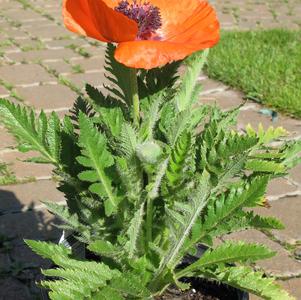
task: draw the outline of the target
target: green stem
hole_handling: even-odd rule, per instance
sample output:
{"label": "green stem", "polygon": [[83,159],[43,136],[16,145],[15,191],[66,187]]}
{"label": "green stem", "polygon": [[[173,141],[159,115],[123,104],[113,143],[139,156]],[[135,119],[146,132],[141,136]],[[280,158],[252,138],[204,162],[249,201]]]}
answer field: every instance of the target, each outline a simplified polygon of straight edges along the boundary
{"label": "green stem", "polygon": [[134,123],[136,127],[139,127],[140,121],[140,108],[139,97],[137,79],[137,74],[136,69],[130,69],[130,84],[132,103],[131,103],[133,107],[133,117]]}
{"label": "green stem", "polygon": [[152,231],[153,213],[153,199],[149,198],[148,197],[147,204],[146,221],[146,236],[147,246],[148,248],[148,243],[152,241]]}

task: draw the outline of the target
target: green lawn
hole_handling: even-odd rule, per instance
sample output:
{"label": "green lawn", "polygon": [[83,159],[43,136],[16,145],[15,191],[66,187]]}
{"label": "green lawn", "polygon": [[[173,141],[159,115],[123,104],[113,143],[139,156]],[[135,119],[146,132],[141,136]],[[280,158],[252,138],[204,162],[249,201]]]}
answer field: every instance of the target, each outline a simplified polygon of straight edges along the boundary
{"label": "green lawn", "polygon": [[217,79],[231,86],[239,89],[246,93],[246,95],[280,111],[286,112],[295,116],[301,118],[301,30],[293,31],[278,29],[276,30],[237,32],[223,32],[221,40],[218,46],[211,50],[208,63],[207,70],[210,77]]}

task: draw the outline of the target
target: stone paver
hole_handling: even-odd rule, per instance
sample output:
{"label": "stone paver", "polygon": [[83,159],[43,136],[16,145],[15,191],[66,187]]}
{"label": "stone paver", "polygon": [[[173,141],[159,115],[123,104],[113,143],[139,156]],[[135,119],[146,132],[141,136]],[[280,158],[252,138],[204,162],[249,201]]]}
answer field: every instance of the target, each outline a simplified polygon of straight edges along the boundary
{"label": "stone paver", "polygon": [[223,109],[227,110],[232,109],[240,105],[242,101],[243,95],[241,92],[230,90],[220,92],[216,92],[212,95],[203,95],[201,98],[201,103],[207,104],[211,105],[216,104]]}
{"label": "stone paver", "polygon": [[0,97],[3,98],[8,97],[10,93],[5,87],[1,86],[0,87]]}
{"label": "stone paver", "polygon": [[33,26],[29,29],[31,35],[38,38],[42,40],[50,40],[56,38],[65,37],[63,36],[71,35],[69,31],[67,31],[64,27],[56,25],[57,24],[52,24],[48,26]]}
{"label": "stone paver", "polygon": [[71,108],[73,104],[76,97],[76,93],[75,93],[65,86],[59,84],[55,86],[53,85],[45,85],[23,88],[16,88],[19,94],[25,102],[25,103],[38,109],[46,109],[67,108]]}
{"label": "stone paver", "polygon": [[9,214],[1,215],[0,228],[0,233],[5,236],[21,239],[30,239],[53,240],[58,239],[62,231],[53,226],[54,223],[59,224],[58,219],[49,213],[45,211],[28,211],[23,213]]}
{"label": "stone paver", "polygon": [[274,276],[298,276],[301,272],[301,262],[297,261],[290,256],[291,254],[280,245],[266,237],[263,233],[253,230],[249,230],[247,231],[241,232],[228,235],[229,236],[224,237],[225,240],[232,240],[236,241],[239,240],[248,242],[264,244],[265,245],[277,253],[276,256],[266,260],[260,261],[257,264],[258,267],[263,269],[270,274]]}
{"label": "stone paver", "polygon": [[[91,58],[87,59],[77,60],[76,61],[74,60],[71,62],[81,65],[84,70],[86,71],[97,70],[101,70],[103,69],[103,65],[102,60],[103,62],[103,57],[104,53],[101,55],[95,56]],[[90,51],[90,48],[88,48],[88,51]]]}
{"label": "stone paver", "polygon": [[288,195],[298,195],[299,193],[299,187],[291,183],[285,178],[276,178],[270,182],[268,186],[266,196],[267,194],[267,199],[270,201],[279,199]]}
{"label": "stone paver", "polygon": [[49,41],[46,41],[45,43],[48,49],[53,49],[53,50],[57,49],[61,49],[72,46],[76,46],[78,47],[83,46],[87,47],[87,46],[91,47],[88,43],[86,39],[82,39],[78,38],[74,39],[75,38],[66,39],[53,39]]}
{"label": "stone paver", "polygon": [[22,180],[28,178],[41,178],[50,177],[53,169],[52,165],[44,164],[34,164],[25,161],[33,157],[37,157],[39,154],[31,152],[25,153],[21,153],[17,151],[4,151],[0,152],[0,161],[6,162],[10,166],[10,170],[14,172],[15,175],[18,180]]}
{"label": "stone paver", "polygon": [[[61,2],[53,0],[23,0],[31,5],[25,9],[19,0],[0,0],[0,83],[0,97],[7,97],[15,102],[22,100],[24,104],[33,106],[37,111],[44,109],[48,115],[54,109],[61,119],[76,99],[75,88],[80,91],[86,82],[101,88],[106,81],[103,70],[104,45],[72,34],[62,26]],[[24,162],[31,154],[21,154],[13,149],[16,145],[13,139],[0,126],[0,161],[8,162],[18,181],[35,176],[37,181],[0,187],[0,234],[15,238],[11,244],[12,249],[7,254],[0,248],[0,270],[3,263],[12,268],[11,264],[16,262],[37,264],[27,269],[21,270],[17,277],[9,275],[7,279],[0,279],[0,299],[32,299],[32,295],[38,295],[39,291],[35,286],[34,282],[39,279],[40,274],[37,266],[42,266],[44,262],[30,251],[22,242],[23,238],[41,239],[57,241],[61,231],[53,227],[52,222],[60,222],[41,206],[40,200],[64,201],[63,195],[56,190],[56,183],[51,180],[51,165],[35,165]],[[270,209],[258,209],[263,215],[276,215],[286,224],[286,230],[274,232],[272,240],[262,233],[253,231],[235,234],[225,238],[242,239],[248,241],[262,242],[278,252],[276,257],[257,265],[270,273],[288,279],[279,283],[301,300],[301,278],[293,278],[301,275],[301,262],[294,259],[295,248],[301,240],[299,223],[301,202],[301,166],[297,166],[285,179],[276,179],[268,186],[267,197],[271,205]],[[262,28],[300,28],[301,0],[212,0],[211,3],[216,6],[222,28],[243,30]],[[301,122],[282,115],[273,123],[270,118],[259,113],[261,106],[249,101],[240,111],[237,129],[244,130],[248,123],[255,127],[261,122],[265,128],[272,126],[282,126],[290,132],[289,139],[301,137]],[[242,104],[244,95],[202,75],[199,79],[202,84],[201,103],[217,104],[227,110]]]}
{"label": "stone paver", "polygon": [[301,224],[300,220],[301,212],[301,196],[294,197],[290,197],[282,198],[276,201],[271,201],[270,203],[271,207],[268,209],[260,208],[256,208],[255,211],[261,215],[268,216],[274,216],[278,218],[285,224],[286,228],[283,230],[273,232],[275,237],[279,238],[278,239],[291,244],[295,244],[296,242],[301,241]]}
{"label": "stone paver", "polygon": [[62,75],[72,73],[72,66],[71,64],[66,62],[67,61],[62,61],[58,60],[60,61],[49,61],[43,62],[44,65],[51,70],[55,71],[57,74],[58,75]]}
{"label": "stone paver", "polygon": [[17,300],[32,300],[31,295],[27,286],[23,284],[19,281],[15,279],[11,278],[7,278],[7,279],[0,280],[1,289],[0,292],[0,299],[2,300],[6,299]]}
{"label": "stone paver", "polygon": [[280,285],[287,290],[289,290],[290,291],[292,296],[296,297],[297,300],[301,299],[300,298],[301,292],[301,278],[295,278],[290,280],[279,282]]}
{"label": "stone paver", "polygon": [[13,137],[8,133],[6,131],[3,127],[0,127],[0,149],[2,149],[14,147],[16,146],[16,143]]}
{"label": "stone paver", "polygon": [[38,84],[42,82],[53,82],[55,78],[48,73],[39,65],[35,64],[24,64],[20,65],[4,66],[0,68],[0,78],[16,86],[19,85],[27,85]]}
{"label": "stone paver", "polygon": [[299,165],[297,166],[291,170],[290,175],[289,173],[290,180],[291,178],[294,182],[295,183],[299,185],[300,187],[301,185],[301,165]]}
{"label": "stone paver", "polygon": [[19,63],[28,62],[35,62],[47,60],[49,61],[54,60],[60,60],[66,58],[74,57],[78,55],[75,53],[70,49],[65,49],[51,50],[47,49],[45,50],[22,51],[15,53],[9,53],[5,55],[9,60],[14,61]]}
{"label": "stone paver", "polygon": [[[31,182],[4,186],[0,186],[0,197],[1,205],[0,214],[6,214],[9,212],[13,212],[15,213],[32,209],[38,209],[42,207],[41,201],[63,202],[64,198],[63,194],[59,192],[56,188],[57,187],[56,183],[51,180],[39,180]],[[18,202],[21,198],[22,203]]]}
{"label": "stone paver", "polygon": [[216,6],[221,24],[226,29],[240,29],[273,28],[300,28],[300,0],[294,0],[283,1],[277,0],[258,0],[254,1],[236,0],[215,0],[211,2]]}
{"label": "stone paver", "polygon": [[107,80],[104,76],[104,72],[102,71],[98,71],[91,73],[73,74],[69,74],[65,76],[70,81],[81,89],[83,89],[86,83],[88,83],[98,88],[104,87],[103,86],[103,84],[107,82]]}

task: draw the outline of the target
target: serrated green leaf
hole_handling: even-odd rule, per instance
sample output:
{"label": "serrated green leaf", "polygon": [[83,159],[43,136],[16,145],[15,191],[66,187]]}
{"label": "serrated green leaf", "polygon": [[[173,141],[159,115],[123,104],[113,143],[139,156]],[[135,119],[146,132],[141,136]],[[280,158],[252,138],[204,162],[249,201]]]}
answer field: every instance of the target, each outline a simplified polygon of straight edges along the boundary
{"label": "serrated green leaf", "polygon": [[[48,127],[45,114],[42,112],[36,121],[35,113],[32,109],[13,104],[4,99],[0,99],[0,108],[1,122],[3,123],[10,133],[12,133],[18,142],[20,150],[27,152],[32,150],[40,152],[44,158],[55,165],[59,165],[58,154],[56,145],[60,143],[58,136],[54,132],[50,137],[50,145],[48,144],[46,131]],[[53,113],[51,120],[52,126],[58,126],[57,121],[54,125],[52,120],[57,120],[57,116]]]}
{"label": "serrated green leaf", "polygon": [[252,137],[258,137],[259,139],[259,143],[263,144],[267,144],[273,141],[274,140],[281,138],[279,137],[284,137],[288,135],[288,133],[283,127],[279,127],[275,128],[271,126],[266,130],[264,130],[263,125],[260,123],[258,126],[258,132],[255,131],[250,124],[247,125],[246,130],[248,135]]}
{"label": "serrated green leaf", "polygon": [[254,172],[258,172],[276,174],[285,173],[286,170],[284,165],[282,164],[271,161],[262,160],[256,159],[250,159],[246,162],[245,167],[246,169]]}
{"label": "serrated green leaf", "polygon": [[101,255],[109,257],[113,257],[117,255],[120,250],[109,242],[110,241],[98,240],[89,244],[87,248],[91,251]]}
{"label": "serrated green leaf", "polygon": [[144,215],[144,202],[140,207],[135,213],[129,225],[129,227],[126,233],[128,241],[126,242],[125,246],[124,246],[127,251],[129,255],[129,258],[133,258],[135,256],[137,249],[137,242],[141,233],[142,226],[144,219],[143,221]]}
{"label": "serrated green leaf", "polygon": [[58,245],[51,243],[42,242],[30,240],[25,240],[25,243],[36,253],[45,258],[52,259],[55,257],[67,257],[71,254],[71,250],[62,245]]}
{"label": "serrated green leaf", "polygon": [[129,123],[125,123],[122,128],[121,133],[119,139],[119,144],[120,152],[128,158],[131,158],[135,155],[136,149],[138,142],[138,138],[136,130]]}
{"label": "serrated green leaf", "polygon": [[[244,207],[253,207],[257,206],[258,201],[262,198],[265,193],[268,181],[268,177],[259,177],[254,178],[248,183],[237,188],[233,188],[229,193],[222,194],[216,199],[211,199],[206,209],[206,213],[201,222],[197,222],[193,229],[193,233],[191,239],[186,246],[186,251],[191,248],[205,237],[211,236],[215,237],[229,232],[252,227],[250,223],[253,219],[253,227],[256,223],[252,215],[247,216],[241,209]],[[260,221],[264,223],[264,219]],[[238,215],[236,219],[236,214]]]}
{"label": "serrated green leaf", "polygon": [[106,89],[113,95],[122,101],[130,105],[131,101],[131,92],[129,87],[131,86],[130,81],[130,74],[131,70],[122,64],[116,61],[114,57],[116,46],[109,43],[107,46],[105,58],[105,69],[110,75],[106,75],[107,79],[111,82],[112,86],[106,86]]}
{"label": "serrated green leaf", "polygon": [[185,276],[193,276],[193,273],[198,271],[203,268],[207,268],[213,265],[228,264],[234,263],[253,262],[263,259],[270,258],[276,254],[264,245],[254,244],[247,244],[243,242],[227,242],[223,244],[212,250],[207,250],[203,256],[198,260],[183,270],[179,272],[178,278]]}
{"label": "serrated green leaf", "polygon": [[274,281],[273,279],[264,277],[264,275],[260,272],[255,272],[249,267],[242,266],[238,267],[231,267],[218,270],[214,272],[210,271],[204,272],[205,276],[229,285],[249,292],[263,298],[267,300],[294,300],[295,298],[291,296],[278,285]]}
{"label": "serrated green leaf", "polygon": [[290,142],[284,146],[281,150],[282,158],[282,163],[288,168],[292,168],[296,166],[301,163],[301,139],[296,141]]}
{"label": "serrated green leaf", "polygon": [[182,61],[176,61],[159,68],[155,68],[148,70],[141,70],[138,74],[138,79],[139,95],[142,100],[141,106],[144,113],[144,99],[146,99],[150,96],[158,93],[163,90],[169,90],[172,94],[175,84],[179,77],[178,73],[178,69]]}
{"label": "serrated green leaf", "polygon": [[79,174],[79,177],[83,180],[90,182],[95,182],[89,187],[90,191],[99,195],[105,202],[106,214],[109,215],[117,211],[119,200],[112,186],[112,179],[107,171],[107,168],[113,165],[114,161],[113,157],[110,152],[106,148],[106,140],[102,133],[97,130],[90,119],[82,113],[80,113],[79,118],[80,135],[79,139],[80,143],[82,156],[78,157],[77,161],[84,166],[92,169],[87,172],[85,171]]}
{"label": "serrated green leaf", "polygon": [[54,113],[52,113],[50,117],[48,122],[47,137],[47,141],[49,146],[49,150],[52,156],[58,161],[60,160],[61,147],[60,132],[61,129],[59,117]]}
{"label": "serrated green leaf", "polygon": [[190,132],[184,132],[178,139],[171,153],[166,172],[166,178],[168,187],[173,188],[179,185],[184,178],[185,166],[186,163],[189,158],[188,154],[190,150],[192,142],[192,138]]}
{"label": "serrated green leaf", "polygon": [[[193,226],[203,210],[207,204],[210,196],[210,175],[206,172],[204,172],[199,179],[197,188],[194,191],[189,198],[188,206],[186,206],[180,212],[178,207],[173,211],[176,213],[181,213],[181,219],[182,221],[179,225],[178,217],[176,221],[172,218],[172,216],[168,218],[166,222],[169,225],[170,231],[169,237],[172,241],[171,245],[166,254],[162,260],[160,267],[155,274],[154,281],[158,278],[166,267],[173,268],[179,261],[179,253],[181,252],[186,240],[191,232]],[[170,208],[170,213],[172,210]]]}
{"label": "serrated green leaf", "polygon": [[141,283],[140,276],[127,272],[124,272],[122,276],[123,277],[116,277],[112,279],[110,283],[110,287],[120,292],[121,293],[126,294],[133,297],[142,298],[146,298],[151,296],[150,292],[146,287],[141,285]]}
{"label": "serrated green leaf", "polygon": [[107,286],[100,291],[93,295],[93,299],[90,300],[121,300],[125,299],[119,292],[115,290],[110,287]]}
{"label": "serrated green leaf", "polygon": [[154,136],[154,130],[157,123],[160,117],[161,107],[164,100],[165,95],[164,91],[150,97],[149,101],[150,103],[148,109],[144,111],[143,119],[139,132],[139,136],[142,141],[151,140],[153,140]]}
{"label": "serrated green leaf", "polygon": [[206,51],[196,53],[187,59],[187,69],[185,74],[182,80],[182,82],[179,88],[179,91],[175,98],[176,105],[179,112],[184,111],[188,108],[190,108],[193,103],[197,100],[199,95],[195,92],[196,88],[198,92],[200,91],[197,87],[197,80],[200,75],[210,50],[204,50]]}

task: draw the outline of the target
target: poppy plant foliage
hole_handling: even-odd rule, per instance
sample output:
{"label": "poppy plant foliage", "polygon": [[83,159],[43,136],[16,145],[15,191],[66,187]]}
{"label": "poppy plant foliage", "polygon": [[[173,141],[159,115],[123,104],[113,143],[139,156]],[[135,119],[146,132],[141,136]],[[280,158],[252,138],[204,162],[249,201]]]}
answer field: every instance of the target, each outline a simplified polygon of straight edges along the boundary
{"label": "poppy plant foliage", "polygon": [[[223,243],[213,243],[231,233],[249,229],[270,231],[285,228],[277,218],[257,215],[252,209],[258,206],[267,208],[265,194],[269,180],[286,175],[288,170],[300,163],[301,141],[289,141],[271,146],[271,142],[287,135],[286,129],[272,127],[266,130],[260,125],[257,131],[249,125],[243,132],[234,130],[240,107],[225,112],[216,106],[200,104],[201,89],[198,79],[209,53],[207,49],[215,45],[219,38],[219,26],[214,10],[206,1],[186,0],[115,1],[111,0],[63,0],[64,23],[71,31],[108,43],[105,57],[106,85],[98,90],[87,83],[85,93],[81,93],[68,114],[62,120],[55,112],[47,115],[0,98],[0,121],[15,137],[20,151],[40,154],[32,162],[53,164],[59,190],[66,197],[66,205],[46,202],[47,209],[63,221],[64,236],[71,233],[71,240],[76,240],[76,246],[69,243],[59,244],[26,240],[27,244],[38,254],[53,261],[53,268],[42,271],[46,278],[40,284],[48,290],[50,300],[127,300],[160,299],[164,293],[174,291],[174,286],[183,292],[192,288],[199,289],[192,283],[204,284],[204,279],[226,285],[227,289],[239,289],[269,300],[293,300],[291,296],[261,271],[255,270],[249,265],[276,255],[273,251],[261,244],[230,241]],[[205,251],[200,255],[200,244]]]}
{"label": "poppy plant foliage", "polygon": [[162,66],[173,61],[181,60],[197,51],[215,46],[219,39],[219,24],[214,9],[207,1],[197,0],[151,0],[146,2],[138,0],[132,2],[116,0],[63,0],[63,16],[66,27],[73,32],[93,38],[103,42],[118,43],[115,55],[116,60],[129,67],[149,69]]}

